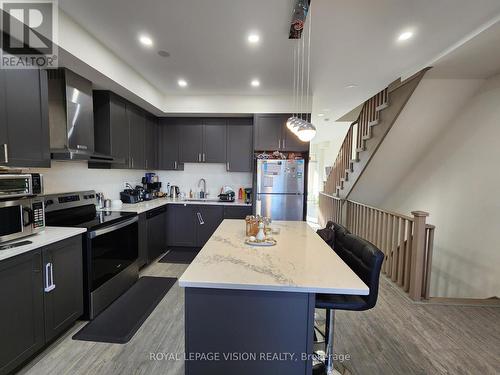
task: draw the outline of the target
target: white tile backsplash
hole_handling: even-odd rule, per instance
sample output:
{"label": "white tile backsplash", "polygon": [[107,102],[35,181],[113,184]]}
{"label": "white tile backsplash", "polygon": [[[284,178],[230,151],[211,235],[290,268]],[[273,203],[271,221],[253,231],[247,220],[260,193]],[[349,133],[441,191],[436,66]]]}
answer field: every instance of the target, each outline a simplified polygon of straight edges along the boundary
{"label": "white tile backsplash", "polygon": [[227,172],[226,167],[224,163],[206,163],[202,164],[196,163],[185,163],[184,167],[184,171],[159,171],[160,180],[165,188],[168,181],[172,185],[178,185],[181,191],[188,193],[191,189],[195,192],[199,191],[198,184],[200,179],[205,178],[207,185],[207,191],[212,198],[219,194],[220,190],[223,185],[228,185],[232,187],[237,194],[239,187],[243,188],[252,186],[252,173],[248,172]]}
{"label": "white tile backsplash", "polygon": [[[49,194],[85,190],[94,190],[104,193],[105,197],[111,199],[119,199],[119,193],[124,187],[124,183],[128,182],[134,186],[139,184],[146,171],[109,169],[88,169],[87,162],[52,161],[51,168],[30,169],[30,171],[44,174],[45,194]],[[182,191],[189,193],[189,190],[198,191],[198,183],[200,178],[205,178],[207,185],[207,190],[214,198],[219,192],[222,185],[229,185],[236,191],[241,187],[252,187],[252,173],[227,172],[224,164],[210,164],[186,163],[184,171],[154,171],[159,175],[165,192],[168,181],[172,185],[178,185]]]}

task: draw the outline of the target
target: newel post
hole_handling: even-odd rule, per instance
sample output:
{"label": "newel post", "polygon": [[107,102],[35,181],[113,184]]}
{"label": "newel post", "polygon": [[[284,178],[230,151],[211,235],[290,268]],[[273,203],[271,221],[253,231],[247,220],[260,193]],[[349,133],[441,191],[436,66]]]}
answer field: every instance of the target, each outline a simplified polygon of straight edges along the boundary
{"label": "newel post", "polygon": [[426,219],[429,215],[429,213],[421,211],[413,211],[412,214],[414,218],[414,227],[412,244],[411,259],[410,281],[409,290],[409,296],[414,300],[421,300],[424,274],[425,249],[426,223]]}

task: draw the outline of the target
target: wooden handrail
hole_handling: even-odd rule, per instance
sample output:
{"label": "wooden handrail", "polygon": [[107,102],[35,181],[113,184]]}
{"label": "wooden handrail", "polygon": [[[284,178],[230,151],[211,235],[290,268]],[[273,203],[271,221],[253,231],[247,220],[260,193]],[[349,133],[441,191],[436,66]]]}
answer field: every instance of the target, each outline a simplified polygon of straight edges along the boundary
{"label": "wooden handrail", "polygon": [[388,89],[386,88],[369,99],[364,103],[361,111],[356,121],[351,124],[343,141],[333,166],[327,178],[325,185],[326,192],[334,195],[338,195],[338,189],[343,187],[343,182],[347,180],[349,171],[352,169],[351,163],[353,159],[353,153],[357,160],[357,153],[364,148],[366,140],[371,139],[371,127],[379,121],[379,112],[387,106],[388,98]]}
{"label": "wooden handrail", "polygon": [[429,214],[421,211],[412,211],[412,217],[353,201],[342,199],[322,191],[319,196],[319,223],[323,226],[330,220],[342,224],[348,228],[350,232],[371,242],[381,250],[385,256],[381,271],[389,278],[396,283],[415,300],[423,298],[429,298],[430,278],[430,272],[432,264],[432,255],[435,226],[426,223],[426,219]]}
{"label": "wooden handrail", "polygon": [[403,218],[407,220],[413,221],[413,217],[407,216],[402,214],[396,213],[392,211],[385,210],[371,206],[355,201],[349,200],[349,202],[369,208],[375,210],[382,211],[389,214]]}

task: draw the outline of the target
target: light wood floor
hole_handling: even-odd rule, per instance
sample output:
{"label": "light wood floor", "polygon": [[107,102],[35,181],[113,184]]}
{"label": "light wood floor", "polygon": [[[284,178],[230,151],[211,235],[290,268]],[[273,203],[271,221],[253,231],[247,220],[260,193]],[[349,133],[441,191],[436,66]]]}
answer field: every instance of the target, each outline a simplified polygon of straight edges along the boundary
{"label": "light wood floor", "polygon": [[[467,307],[413,304],[401,295],[389,281],[382,278],[380,296],[376,308],[366,312],[352,312],[338,311],[336,315],[335,340],[337,353],[350,355],[352,359],[336,366],[346,374],[376,375],[381,374],[500,374],[500,309],[491,307]],[[20,373],[29,375],[90,374],[122,375],[135,374],[184,375],[183,361],[150,361],[150,352],[177,353],[182,355],[184,348],[183,292],[176,283],[129,343],[124,345],[73,341],[70,337],[86,323],[81,322],[27,365]],[[188,266],[176,264],[156,263],[144,269],[143,275],[179,277]]]}

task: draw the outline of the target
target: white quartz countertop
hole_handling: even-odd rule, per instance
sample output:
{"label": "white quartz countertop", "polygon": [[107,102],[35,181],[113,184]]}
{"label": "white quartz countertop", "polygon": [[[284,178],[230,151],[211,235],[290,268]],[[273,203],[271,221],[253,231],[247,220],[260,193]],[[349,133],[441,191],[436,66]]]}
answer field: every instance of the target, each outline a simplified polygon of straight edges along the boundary
{"label": "white quartz countertop", "polygon": [[251,204],[247,204],[241,200],[237,200],[234,202],[224,202],[212,200],[202,201],[193,200],[189,201],[179,199],[169,198],[159,198],[148,201],[146,201],[134,204],[122,204],[122,206],[117,208],[113,207],[104,209],[103,210],[113,211],[128,212],[134,212],[138,214],[169,204],[199,205],[213,205],[236,206],[251,206]]}
{"label": "white quartz countertop", "polygon": [[278,244],[270,247],[257,247],[244,244],[245,236],[245,220],[229,220],[225,219],[178,281],[179,285],[185,287],[234,289],[268,291],[277,291],[337,294],[367,295],[370,289],[313,230],[307,223],[287,221],[273,222],[271,226],[280,228],[280,234],[274,236]]}
{"label": "white quartz countertop", "polygon": [[54,227],[46,227],[44,231],[33,235],[9,242],[5,243],[0,246],[15,244],[24,241],[29,241],[32,243],[4,250],[0,250],[0,261],[22,254],[53,243],[78,235],[88,231],[84,228]]}

